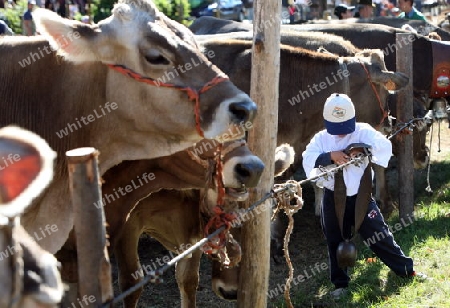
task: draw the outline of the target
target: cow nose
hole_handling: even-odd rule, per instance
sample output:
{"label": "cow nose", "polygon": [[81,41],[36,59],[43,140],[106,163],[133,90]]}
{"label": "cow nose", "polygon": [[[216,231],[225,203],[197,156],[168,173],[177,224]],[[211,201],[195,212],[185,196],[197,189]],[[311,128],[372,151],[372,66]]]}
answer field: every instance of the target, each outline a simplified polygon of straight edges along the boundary
{"label": "cow nose", "polygon": [[231,103],[229,106],[229,110],[232,115],[232,121],[237,124],[241,123],[242,122],[252,121],[256,115],[257,111],[257,107],[255,103],[254,102],[250,100],[246,100],[246,101]]}
{"label": "cow nose", "polygon": [[237,290],[226,290],[221,287],[219,287],[219,292],[222,298],[228,300],[237,300]]}
{"label": "cow nose", "polygon": [[264,163],[259,159],[255,161],[250,163],[240,163],[235,166],[235,171],[237,179],[243,184],[247,187],[253,187],[257,186],[264,168]]}

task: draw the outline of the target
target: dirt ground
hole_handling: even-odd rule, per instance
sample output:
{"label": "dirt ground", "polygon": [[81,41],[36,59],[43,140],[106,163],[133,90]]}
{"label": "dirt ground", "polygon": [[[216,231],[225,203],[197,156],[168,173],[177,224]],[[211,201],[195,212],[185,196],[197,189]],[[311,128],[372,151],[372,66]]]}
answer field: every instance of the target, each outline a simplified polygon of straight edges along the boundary
{"label": "dirt ground", "polygon": [[[313,204],[314,200],[311,189],[305,186],[304,191],[305,207],[294,216],[295,222],[294,230],[290,240],[289,250],[291,259],[295,269],[294,276],[304,272],[312,277],[301,283],[291,286],[291,294],[297,292],[301,289],[303,293],[313,293],[317,295],[318,301],[313,307],[327,307],[327,302],[321,302],[319,298],[323,290],[318,289],[323,282],[318,280],[319,275],[315,276],[311,274],[316,263],[322,264],[327,262],[327,255],[326,244],[320,228],[320,221],[314,214]],[[153,308],[180,307],[180,298],[174,274],[174,269],[170,268],[163,276],[164,282],[160,284],[147,284],[144,289],[138,307]],[[197,306],[201,308],[231,308],[237,306],[235,302],[229,302],[216,297],[211,288],[211,261],[203,256],[200,271],[200,281],[197,293]],[[440,128],[436,123],[433,127],[432,144],[427,143],[431,150],[431,163],[443,160],[450,156],[450,131],[448,127],[448,122],[442,122]],[[157,258],[169,254],[160,244],[151,238],[145,235],[140,239],[139,254],[142,264],[148,264]],[[288,276],[288,269],[285,263],[276,265],[271,258],[270,283],[269,290],[275,289],[279,285],[285,283]],[[116,296],[119,292],[117,278],[117,271],[114,258],[112,256],[114,286]],[[268,300],[268,307],[276,307],[284,297],[281,293],[277,298]],[[415,172],[414,179],[426,177],[426,169]],[[390,186],[394,186],[397,181],[395,173],[390,172]],[[427,138],[430,139],[431,133]],[[324,280],[323,275],[320,279]]]}

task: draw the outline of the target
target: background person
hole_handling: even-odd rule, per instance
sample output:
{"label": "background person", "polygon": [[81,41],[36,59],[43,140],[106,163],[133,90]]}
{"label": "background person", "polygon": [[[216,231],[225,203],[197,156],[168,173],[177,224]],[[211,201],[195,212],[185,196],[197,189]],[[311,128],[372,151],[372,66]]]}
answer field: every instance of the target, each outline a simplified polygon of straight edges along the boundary
{"label": "background person", "polygon": [[[329,294],[337,299],[346,294],[350,279],[347,272],[347,267],[339,267],[337,251],[340,244],[346,240],[352,238],[351,229],[355,222],[361,222],[360,226],[355,226],[356,230],[374,253],[396,274],[403,277],[417,276],[422,279],[426,278],[424,274],[414,272],[413,260],[405,255],[394,239],[371,193],[372,173],[367,156],[364,161],[358,165],[347,165],[342,172],[342,184],[335,183],[336,174],[320,180],[324,190],[322,213],[322,228],[327,241],[330,267],[330,278],[336,289]],[[344,164],[350,160],[350,154],[343,152],[352,143],[364,143],[370,146],[372,157],[372,162],[386,168],[392,154],[392,144],[387,138],[368,124],[356,122],[354,104],[346,94],[332,94],[325,102],[323,113],[325,128],[314,136],[303,153],[303,167],[308,178],[322,172],[319,167],[333,164],[340,165]],[[345,190],[343,199],[339,198],[343,195],[334,193],[336,184]],[[339,209],[343,209],[343,218],[338,222],[337,214]],[[368,184],[369,190],[363,186]],[[359,212],[357,206],[364,211]],[[365,200],[369,200],[367,205]],[[340,200],[343,204],[338,204]]]}
{"label": "background person", "polygon": [[420,20],[427,21],[424,15],[416,9],[413,5],[413,0],[398,0],[398,3],[399,9],[403,12],[398,15],[398,18],[401,18],[415,20]]}
{"label": "background person", "polygon": [[0,36],[5,35],[11,36],[15,34],[14,33],[3,20],[0,20]]}
{"label": "background person", "polygon": [[35,26],[32,18],[32,14],[31,14],[36,4],[35,0],[28,0],[28,4],[27,11],[24,13],[23,18],[23,35],[30,36],[36,35],[35,34]]}
{"label": "background person", "polygon": [[358,3],[358,11],[356,12],[354,17],[357,17],[363,19],[371,18],[373,15],[373,10],[375,6],[372,2],[372,0],[359,0]]}
{"label": "background person", "polygon": [[334,15],[336,15],[337,16],[339,20],[351,18],[353,17],[353,10],[356,8],[353,6],[348,6],[345,4],[340,4],[334,8]]}

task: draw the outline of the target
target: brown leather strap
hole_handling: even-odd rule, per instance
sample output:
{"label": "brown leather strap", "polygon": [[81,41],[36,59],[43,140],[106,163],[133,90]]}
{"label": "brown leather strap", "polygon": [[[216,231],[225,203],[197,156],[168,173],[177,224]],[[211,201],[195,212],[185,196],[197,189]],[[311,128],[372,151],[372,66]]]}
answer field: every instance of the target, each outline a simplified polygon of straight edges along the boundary
{"label": "brown leather strap", "polygon": [[335,210],[339,225],[341,233],[342,238],[345,238],[343,232],[343,225],[346,203],[346,188],[343,176],[343,172],[341,168],[334,176],[335,181],[334,182],[334,194]]}
{"label": "brown leather strap", "polygon": [[[372,190],[371,162],[369,157],[369,163],[367,166],[361,179],[359,188],[355,203],[355,231],[354,235],[357,234],[366,214],[369,202],[371,198]],[[334,192],[335,210],[339,225],[341,233],[342,238],[346,239],[343,232],[343,227],[346,204],[346,188],[345,183],[343,177],[343,173],[342,169],[335,174],[334,179]],[[353,236],[349,237],[352,238]]]}
{"label": "brown leather strap", "polygon": [[357,197],[356,196],[355,209],[355,235],[357,234],[367,212],[368,205],[370,201],[372,192],[372,177],[371,172],[372,168],[370,158],[369,159],[369,163],[367,166],[361,179]]}

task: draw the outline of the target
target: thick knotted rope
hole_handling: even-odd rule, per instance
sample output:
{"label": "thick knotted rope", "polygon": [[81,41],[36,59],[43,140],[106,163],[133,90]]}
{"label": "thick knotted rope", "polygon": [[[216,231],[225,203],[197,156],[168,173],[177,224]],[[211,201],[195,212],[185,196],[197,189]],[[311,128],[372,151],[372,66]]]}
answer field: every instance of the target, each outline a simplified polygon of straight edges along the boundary
{"label": "thick knotted rope", "polygon": [[283,246],[284,254],[287,264],[289,268],[289,276],[286,281],[284,294],[287,305],[291,308],[293,307],[290,297],[290,286],[293,279],[293,274],[294,270],[292,264],[289,253],[289,249],[288,247],[290,239],[294,225],[293,215],[299,210],[303,207],[302,189],[299,183],[295,181],[291,180],[284,184],[280,184],[274,185],[275,189],[283,187],[290,187],[285,190],[277,194],[274,193],[277,204],[277,207],[272,217],[272,221],[278,211],[283,210],[288,217],[289,221],[284,238],[284,242]]}

